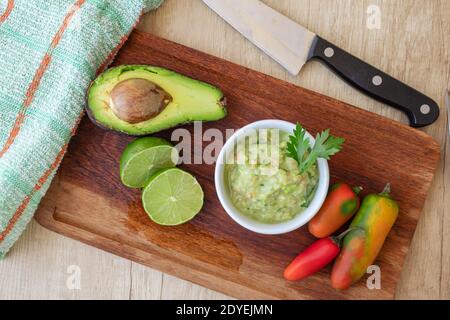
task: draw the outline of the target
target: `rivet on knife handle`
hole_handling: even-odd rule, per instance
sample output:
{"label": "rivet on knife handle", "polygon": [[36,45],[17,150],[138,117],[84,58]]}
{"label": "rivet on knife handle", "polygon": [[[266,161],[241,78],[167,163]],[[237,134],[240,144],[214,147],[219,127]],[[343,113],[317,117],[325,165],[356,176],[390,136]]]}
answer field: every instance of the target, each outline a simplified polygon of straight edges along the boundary
{"label": "rivet on knife handle", "polygon": [[439,116],[439,107],[435,101],[423,94],[368,64],[320,37],[317,37],[311,49],[310,58],[315,58],[319,59],[350,84],[375,99],[404,111],[408,116],[411,126],[416,127],[421,127],[429,125],[436,121]]}

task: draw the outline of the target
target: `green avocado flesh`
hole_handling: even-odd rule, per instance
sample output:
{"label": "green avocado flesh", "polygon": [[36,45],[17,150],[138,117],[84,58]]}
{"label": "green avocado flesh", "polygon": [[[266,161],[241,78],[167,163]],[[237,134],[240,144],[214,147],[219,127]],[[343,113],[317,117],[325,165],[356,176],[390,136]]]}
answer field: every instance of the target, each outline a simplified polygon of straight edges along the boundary
{"label": "green avocado flesh", "polygon": [[[108,70],[93,81],[88,92],[87,113],[94,122],[102,127],[135,136],[147,135],[185,123],[195,121],[210,121],[222,119],[226,116],[226,110],[222,92],[217,88],[209,84],[192,79],[172,71],[163,68],[143,65],[122,65]],[[159,114],[147,120],[136,123],[129,123],[117,117],[110,107],[111,93],[116,85],[128,79],[145,79],[154,83],[170,95],[172,99]]]}

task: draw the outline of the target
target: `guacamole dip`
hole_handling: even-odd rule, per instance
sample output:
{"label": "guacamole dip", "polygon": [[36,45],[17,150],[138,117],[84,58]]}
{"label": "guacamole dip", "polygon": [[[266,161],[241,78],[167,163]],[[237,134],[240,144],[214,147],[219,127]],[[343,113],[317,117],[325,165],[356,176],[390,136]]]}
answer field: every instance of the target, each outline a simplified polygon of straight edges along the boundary
{"label": "guacamole dip", "polygon": [[273,224],[287,221],[292,219],[307,207],[314,195],[319,177],[317,164],[313,165],[305,173],[301,174],[295,160],[286,156],[286,151],[289,134],[285,132],[273,129],[259,130],[253,139],[247,139],[241,148],[236,148],[231,161],[227,160],[225,172],[228,189],[232,201],[240,212],[260,222]]}

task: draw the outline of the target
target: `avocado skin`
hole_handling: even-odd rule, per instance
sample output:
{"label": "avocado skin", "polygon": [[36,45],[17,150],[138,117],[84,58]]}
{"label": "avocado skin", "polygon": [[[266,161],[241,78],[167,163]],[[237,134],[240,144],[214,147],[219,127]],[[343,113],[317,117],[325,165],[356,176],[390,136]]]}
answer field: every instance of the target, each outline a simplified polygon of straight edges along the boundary
{"label": "avocado skin", "polygon": [[[87,95],[86,112],[91,121],[99,127],[132,136],[143,136],[195,121],[213,121],[223,119],[227,114],[225,99],[221,90],[209,84],[185,76],[164,68],[145,65],[122,65],[108,69],[91,82]],[[149,80],[161,87],[173,97],[173,101],[159,114],[153,118],[136,124],[128,123],[116,117],[109,106],[110,92],[118,82],[131,78],[141,78]]]}

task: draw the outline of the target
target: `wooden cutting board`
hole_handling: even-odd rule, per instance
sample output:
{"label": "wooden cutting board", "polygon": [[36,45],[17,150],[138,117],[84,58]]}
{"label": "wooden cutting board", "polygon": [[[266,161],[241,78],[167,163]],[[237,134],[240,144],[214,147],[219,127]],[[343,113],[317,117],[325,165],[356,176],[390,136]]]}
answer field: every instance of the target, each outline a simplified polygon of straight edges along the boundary
{"label": "wooden cutting board", "polygon": [[[274,236],[259,235],[242,228],[231,220],[221,206],[216,195],[213,177],[214,165],[187,165],[181,166],[197,177],[205,192],[205,205],[200,214],[191,222],[177,227],[163,227],[151,222],[141,206],[140,191],[128,189],[120,183],[118,161],[122,150],[133,138],[96,128],[86,117],[81,123],[77,134],[73,139],[58,174],[37,213],[36,219],[47,228],[124,257],[238,298],[329,299],[368,299],[393,298],[397,281],[438,162],[440,148],[432,138],[422,132],[347,104],[260,73],[151,35],[136,31],[117,57],[115,64],[147,64],[161,66],[220,87],[227,96],[229,115],[221,121],[203,124],[203,129],[218,128],[223,132],[228,128],[236,129],[256,120],[273,118],[302,123],[312,134],[330,127],[332,133],[346,138],[345,149],[331,160],[330,167],[333,181],[341,181],[364,187],[364,193],[381,191],[387,182],[391,183],[394,197],[400,204],[400,215],[383,248],[376,263],[381,269],[381,290],[368,290],[364,279],[347,291],[339,292],[332,289],[329,284],[330,267],[301,282],[295,283],[283,281],[282,271],[295,255],[315,240],[304,228],[284,235]],[[171,129],[158,135],[170,139]],[[186,124],[185,128],[192,132],[192,126]]]}

